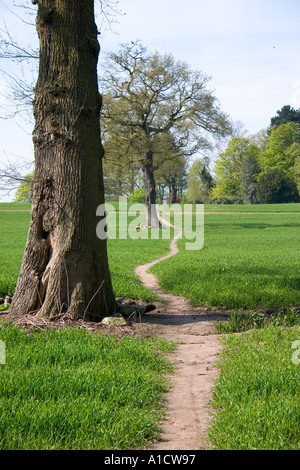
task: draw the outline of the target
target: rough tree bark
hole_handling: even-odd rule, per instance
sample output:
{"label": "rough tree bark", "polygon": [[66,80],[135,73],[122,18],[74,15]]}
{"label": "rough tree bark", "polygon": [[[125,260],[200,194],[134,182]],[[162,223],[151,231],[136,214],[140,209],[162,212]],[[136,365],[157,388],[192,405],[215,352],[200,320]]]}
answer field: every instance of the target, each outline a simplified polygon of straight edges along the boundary
{"label": "rough tree bark", "polygon": [[32,208],[31,221],[22,266],[10,311],[11,316],[21,315],[32,312],[41,317],[51,317],[67,310],[76,318],[97,321],[103,317],[114,313],[116,306],[108,265],[106,241],[97,239],[96,226],[100,219],[96,217],[96,208],[104,202],[102,167],[103,149],[101,143],[99,118],[101,103],[97,82],[97,64],[99,51],[98,34],[94,19],[94,0],[35,0],[33,4],[39,4],[36,22],[40,45],[39,74],[35,90],[34,108],[35,126],[33,134],[35,157],[35,176],[31,194]]}
{"label": "rough tree bark", "polygon": [[153,167],[153,153],[151,150],[146,153],[145,162],[143,169],[143,175],[145,191],[146,213],[146,222],[148,226],[151,226],[151,228],[159,228],[160,224],[157,213],[156,208],[156,188]]}
{"label": "rough tree bark", "polygon": [[170,193],[170,203],[172,204],[176,204],[177,198],[177,189],[176,184],[175,177],[171,177],[170,181],[170,185],[169,189]]}

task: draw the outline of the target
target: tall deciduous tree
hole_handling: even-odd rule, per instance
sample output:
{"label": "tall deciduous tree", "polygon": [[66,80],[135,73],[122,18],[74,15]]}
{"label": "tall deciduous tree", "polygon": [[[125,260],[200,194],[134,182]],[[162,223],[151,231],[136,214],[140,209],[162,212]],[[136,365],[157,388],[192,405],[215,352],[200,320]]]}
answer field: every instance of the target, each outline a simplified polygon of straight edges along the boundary
{"label": "tall deciduous tree", "polygon": [[258,181],[257,196],[259,203],[269,204],[299,202],[300,200],[296,184],[291,177],[282,170],[278,168],[274,168],[268,172],[261,175]]}
{"label": "tall deciduous tree", "polygon": [[277,127],[283,124],[286,124],[290,122],[296,123],[300,124],[300,109],[296,110],[292,107],[290,105],[286,105],[281,108],[281,109],[277,111],[276,116],[272,117],[271,120],[271,126],[270,132],[273,127]]}
{"label": "tall deciduous tree", "polygon": [[241,164],[241,173],[240,177],[241,187],[241,192],[244,204],[254,204],[258,203],[257,192],[258,182],[257,180],[260,173],[260,168],[258,160],[258,149],[254,146],[252,146],[252,152],[247,153],[244,157]]}
{"label": "tall deciduous tree", "polygon": [[231,126],[226,115],[220,111],[216,99],[207,88],[209,78],[203,73],[191,70],[186,64],[175,60],[171,55],[161,55],[157,53],[149,53],[145,47],[139,42],[123,45],[121,51],[109,55],[102,84],[104,95],[104,105],[103,121],[106,127],[118,129],[118,134],[124,134],[143,150],[142,161],[147,209],[148,221],[153,227],[158,225],[156,210],[150,211],[155,208],[156,198],[156,187],[154,175],[154,143],[156,135],[172,133],[178,148],[185,147],[190,154],[209,146],[211,137],[217,138],[229,134]]}
{"label": "tall deciduous tree", "polygon": [[241,200],[241,183],[240,178],[242,161],[250,145],[249,139],[242,137],[234,137],[229,143],[225,152],[220,153],[215,162],[216,185],[213,189],[213,196],[217,198],[228,198],[236,202]]}
{"label": "tall deciduous tree", "polygon": [[186,197],[189,202],[196,203],[208,203],[210,199],[211,191],[214,185],[213,177],[211,175],[209,168],[209,162],[208,158],[203,158],[195,161],[192,165],[188,174],[188,186],[186,194]]}
{"label": "tall deciduous tree", "polygon": [[285,172],[290,172],[295,162],[296,158],[300,156],[300,129],[299,124],[292,122],[288,122],[288,123],[280,125],[271,129],[268,145],[262,154],[261,161],[261,165],[263,173],[276,168],[283,170]]}
{"label": "tall deciduous tree", "polygon": [[39,40],[39,73],[35,91],[34,108],[35,126],[33,136],[35,155],[35,173],[31,196],[32,210],[30,226],[22,266],[10,311],[13,316],[35,311],[39,317],[51,317],[68,309],[75,318],[83,317],[94,321],[115,311],[115,302],[107,259],[106,241],[97,238],[96,226],[100,219],[96,217],[96,208],[104,202],[102,170],[103,149],[101,144],[99,119],[101,103],[98,87],[96,70],[99,50],[97,27],[94,18],[94,0],[34,0],[33,4],[38,4],[36,23]]}

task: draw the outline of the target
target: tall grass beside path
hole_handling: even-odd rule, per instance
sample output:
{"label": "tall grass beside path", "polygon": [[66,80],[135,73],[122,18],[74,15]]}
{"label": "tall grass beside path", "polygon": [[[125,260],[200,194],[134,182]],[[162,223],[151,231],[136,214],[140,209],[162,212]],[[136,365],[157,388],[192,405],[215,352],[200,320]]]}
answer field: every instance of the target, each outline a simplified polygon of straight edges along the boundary
{"label": "tall grass beside path", "polygon": [[[263,329],[255,329],[245,333],[237,335],[231,334],[223,337],[222,343],[223,347],[220,359],[217,365],[219,369],[219,375],[214,388],[212,404],[215,410],[213,420],[213,424],[209,432],[209,438],[213,448],[220,450],[300,450],[300,364],[298,359],[300,346],[300,327],[286,328],[278,327],[273,324]],[[298,352],[293,348],[297,344]]]}
{"label": "tall grass beside path", "polygon": [[135,447],[141,447],[157,438],[159,430],[157,424],[163,416],[163,404],[162,397],[168,386],[166,375],[172,371],[166,352],[173,350],[174,344],[154,339],[142,340],[136,337],[124,337],[120,340],[83,329],[50,329],[41,332],[33,331],[29,333],[14,326],[0,324],[0,340],[4,342],[6,350],[6,364],[0,364],[0,449],[4,450],[103,449],[129,449]]}

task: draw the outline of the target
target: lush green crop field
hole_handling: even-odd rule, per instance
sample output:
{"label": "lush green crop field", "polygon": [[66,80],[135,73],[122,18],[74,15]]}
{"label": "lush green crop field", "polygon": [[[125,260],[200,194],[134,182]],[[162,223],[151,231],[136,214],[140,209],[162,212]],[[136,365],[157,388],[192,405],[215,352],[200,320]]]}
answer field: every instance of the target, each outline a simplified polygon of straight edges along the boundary
{"label": "lush green crop field", "polygon": [[15,288],[20,268],[26,241],[30,217],[30,212],[0,212],[0,296],[9,295],[13,295]]}
{"label": "lush green crop field", "polygon": [[[180,254],[157,265],[151,270],[156,274],[163,289],[188,298],[193,305],[207,305],[218,307],[252,309],[258,307],[279,307],[298,306],[300,302],[300,212],[293,212],[300,209],[300,204],[283,204],[270,206],[254,205],[216,205],[216,209],[230,209],[234,212],[249,210],[249,214],[205,214],[205,237],[204,246],[201,250],[191,251],[185,250],[185,240],[179,240]],[[134,273],[134,267],[160,257],[168,252],[169,240],[161,239],[155,240],[149,235],[147,240],[142,239],[108,240],[108,251],[114,289],[117,297],[137,298],[149,301],[155,300],[155,295],[141,285]],[[15,287],[25,244],[30,213],[7,211],[11,206],[14,210],[19,207],[29,210],[26,204],[12,205],[2,204],[6,211],[0,211],[0,295],[12,295]],[[207,205],[204,210],[209,213],[213,205]],[[254,210],[259,213],[250,213]]]}
{"label": "lush green crop field", "polygon": [[223,338],[223,348],[218,365],[220,373],[213,390],[213,398],[212,403],[216,411],[212,428],[208,431],[212,445],[219,450],[299,450],[300,442],[300,400],[299,327],[289,328],[279,328],[273,324],[266,328],[255,329],[241,335],[230,335]]}
{"label": "lush green crop field", "polygon": [[280,213],[289,212],[300,213],[300,203],[290,203],[288,204],[244,204],[246,205],[240,204],[209,204],[205,205],[205,212],[239,212],[241,213],[246,212],[259,213],[263,212],[268,213]]}
{"label": "lush green crop field", "polygon": [[[175,345],[153,339],[148,341],[125,337],[121,340],[76,329],[68,330],[27,333],[16,328],[0,323],[0,340],[4,342],[6,351],[6,363],[0,365],[0,449],[126,449],[143,446],[156,438],[159,431],[157,424],[163,413],[162,393],[168,389],[166,376],[172,369],[165,355]],[[116,296],[149,300],[155,300],[155,295],[142,286],[133,272],[135,265],[149,261],[168,252],[169,240],[152,240],[108,240],[108,247],[111,273]],[[30,218],[29,205],[0,205],[0,262],[0,295],[13,295],[22,259]]]}
{"label": "lush green crop field", "polygon": [[27,332],[16,327],[0,324],[0,339],[5,345],[5,363],[0,365],[0,450],[69,449],[126,449],[141,447],[158,436],[158,423],[163,414],[162,395],[168,388],[167,376],[172,369],[166,353],[174,348],[173,343],[154,339],[150,340],[142,340],[135,337],[124,337],[120,340],[110,337],[81,329],[68,329]]}
{"label": "lush green crop field", "polygon": [[[148,240],[139,239],[135,240],[129,238],[122,240],[108,239],[108,249],[109,261],[113,284],[115,293],[117,297],[137,299],[142,299],[146,301],[152,301],[157,298],[155,294],[147,289],[140,283],[139,279],[134,273],[135,266],[146,263],[164,255],[169,251],[169,240],[158,240],[151,238],[151,234],[147,232]],[[29,205],[21,204],[17,205],[25,211],[16,211],[16,204],[0,204],[0,296],[9,295],[13,295],[15,288],[21,264],[26,241],[30,217],[28,210]],[[117,235],[119,229],[117,216]],[[128,217],[128,222],[135,218]],[[3,206],[6,210],[1,210]],[[13,209],[8,211],[11,206]]]}
{"label": "lush green crop field", "polygon": [[[0,449],[127,449],[141,447],[157,437],[157,423],[162,415],[162,393],[167,389],[166,374],[172,370],[164,354],[173,348],[172,344],[155,340],[143,341],[136,338],[124,338],[120,340],[80,330],[68,330],[27,333],[11,326],[0,324],[0,338],[6,345],[6,364],[0,364]],[[269,206],[206,206],[204,248],[198,251],[185,251],[186,240],[179,240],[180,253],[152,268],[164,289],[188,297],[194,305],[208,305],[250,310],[259,307],[284,307],[300,305],[300,219],[299,204]],[[216,411],[209,435],[212,446],[217,449],[299,449],[299,378],[299,363],[292,360],[293,354],[299,359],[299,327],[286,328],[290,325],[298,325],[298,319],[292,312],[288,322],[285,316],[280,316],[269,326],[257,312],[242,321],[237,313],[228,325],[229,331],[244,331],[247,327],[258,328],[253,331],[224,337],[219,377],[213,390],[212,404]],[[168,250],[170,240],[153,240],[149,235],[147,240],[108,240],[110,267],[116,296],[154,300],[154,295],[142,286],[133,272],[135,266],[163,256]],[[29,205],[0,205],[0,295],[13,294],[22,258],[30,216],[29,212],[14,212],[7,210],[23,208],[28,211]],[[218,210],[232,214],[207,214]],[[297,342],[298,352],[292,346]]]}
{"label": "lush green crop field", "polygon": [[166,291],[187,297],[193,305],[207,305],[217,307],[252,309],[258,307],[277,307],[300,306],[300,214],[252,214],[231,214],[205,215],[205,230],[204,247],[197,251],[185,251],[185,240],[179,241],[180,253],[174,257],[155,265],[151,270],[158,277],[161,287]]}

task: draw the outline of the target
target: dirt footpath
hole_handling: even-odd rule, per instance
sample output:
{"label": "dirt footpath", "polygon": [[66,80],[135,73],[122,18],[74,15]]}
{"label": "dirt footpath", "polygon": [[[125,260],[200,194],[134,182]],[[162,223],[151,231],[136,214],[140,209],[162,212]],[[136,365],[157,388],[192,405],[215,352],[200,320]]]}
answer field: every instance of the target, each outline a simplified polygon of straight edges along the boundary
{"label": "dirt footpath", "polygon": [[197,450],[206,447],[210,444],[206,441],[206,432],[210,417],[210,409],[208,405],[211,395],[211,391],[218,372],[214,366],[221,348],[218,337],[214,332],[214,323],[218,320],[226,320],[227,314],[203,308],[192,308],[184,298],[161,292],[155,276],[146,272],[151,266],[177,253],[176,238],[170,244],[170,252],[167,256],[148,264],[137,267],[135,272],[139,275],[143,284],[157,293],[166,303],[156,304],[157,308],[152,314],[146,314],[139,325],[135,323],[135,327],[156,335],[179,343],[171,358],[176,364],[176,373],[171,377],[172,387],[166,395],[167,411],[166,418],[162,424],[162,433],[159,441],[148,450]]}

